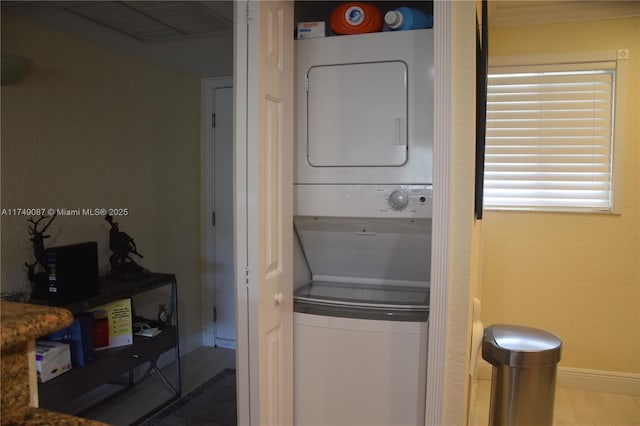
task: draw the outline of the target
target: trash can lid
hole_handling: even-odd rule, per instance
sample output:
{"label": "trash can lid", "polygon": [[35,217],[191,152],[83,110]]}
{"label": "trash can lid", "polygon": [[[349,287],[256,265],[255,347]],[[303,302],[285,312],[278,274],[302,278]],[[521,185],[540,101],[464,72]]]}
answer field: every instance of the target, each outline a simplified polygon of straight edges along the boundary
{"label": "trash can lid", "polygon": [[549,365],[559,362],[562,342],[556,335],[542,330],[523,326],[496,324],[486,328],[484,333],[482,349],[482,355],[484,359],[494,365],[507,365],[515,367],[529,367]]}

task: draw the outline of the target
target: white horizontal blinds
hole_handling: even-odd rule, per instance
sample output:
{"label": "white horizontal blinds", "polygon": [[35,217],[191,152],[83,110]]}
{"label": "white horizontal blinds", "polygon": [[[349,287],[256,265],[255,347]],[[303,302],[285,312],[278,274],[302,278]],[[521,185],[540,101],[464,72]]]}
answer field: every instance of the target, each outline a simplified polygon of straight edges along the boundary
{"label": "white horizontal blinds", "polygon": [[491,69],[488,80],[484,207],[565,210],[582,209],[607,211],[611,209],[613,99],[615,72],[612,65],[599,63],[588,69],[582,63],[579,70],[567,70],[565,65],[544,71],[537,65],[534,72],[510,69]]}

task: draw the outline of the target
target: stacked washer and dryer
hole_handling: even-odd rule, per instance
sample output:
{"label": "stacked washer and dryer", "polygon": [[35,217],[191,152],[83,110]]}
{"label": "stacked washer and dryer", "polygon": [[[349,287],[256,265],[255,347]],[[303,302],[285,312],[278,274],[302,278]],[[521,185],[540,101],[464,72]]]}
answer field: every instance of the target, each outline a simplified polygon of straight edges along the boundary
{"label": "stacked washer and dryer", "polygon": [[295,425],[424,425],[431,257],[433,115],[433,31],[429,29],[300,40],[295,41],[296,69],[296,141],[294,191],[294,281],[294,417]]}

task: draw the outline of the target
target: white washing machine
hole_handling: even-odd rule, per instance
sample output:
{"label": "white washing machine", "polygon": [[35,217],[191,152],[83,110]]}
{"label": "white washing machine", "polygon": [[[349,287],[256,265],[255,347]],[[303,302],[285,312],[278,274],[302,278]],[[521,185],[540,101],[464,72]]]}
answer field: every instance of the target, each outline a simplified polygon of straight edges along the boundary
{"label": "white washing machine", "polygon": [[432,29],[296,40],[296,108],[294,198],[294,421],[295,425],[422,425],[425,417],[432,204],[433,95],[433,33]]}
{"label": "white washing machine", "polygon": [[[341,208],[335,208],[336,216],[295,216],[294,297],[294,424],[299,426],[396,425],[422,425],[425,414],[429,302],[429,285],[431,249],[431,219],[426,217],[370,217],[350,217]],[[388,202],[378,197],[383,210]]]}
{"label": "white washing machine", "polygon": [[300,184],[432,184],[433,110],[433,29],[411,31],[387,32],[348,36],[297,40],[295,44],[296,76],[296,154],[294,183]]}
{"label": "white washing machine", "polygon": [[320,311],[317,315],[294,312],[294,424],[298,426],[346,426],[351,425],[374,426],[424,425],[424,417],[428,322],[410,322],[334,317]]}

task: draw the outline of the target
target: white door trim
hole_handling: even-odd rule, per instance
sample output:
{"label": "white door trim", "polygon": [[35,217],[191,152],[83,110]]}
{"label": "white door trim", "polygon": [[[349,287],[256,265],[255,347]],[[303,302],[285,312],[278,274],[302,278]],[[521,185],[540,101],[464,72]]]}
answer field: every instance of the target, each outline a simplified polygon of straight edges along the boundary
{"label": "white door trim", "polygon": [[427,373],[425,426],[442,425],[446,370],[446,347],[448,288],[450,206],[451,134],[451,71],[450,31],[451,25],[451,2],[435,1],[434,6],[434,59],[435,63],[434,88],[434,104],[438,106],[434,111],[434,148],[433,169],[434,179],[433,202],[432,269],[430,297],[429,334]]}
{"label": "white door trim", "polygon": [[214,202],[214,131],[211,120],[214,109],[213,89],[232,86],[232,77],[223,77],[219,78],[203,78],[201,84],[201,109],[202,113],[201,124],[201,222],[201,302],[202,314],[201,318],[202,334],[202,346],[215,346],[214,332],[213,311],[215,299],[215,279],[214,266],[211,261],[215,257],[214,246],[214,234],[211,219]]}
{"label": "white door trim", "polygon": [[[234,233],[235,249],[236,317],[236,363],[237,425],[251,425],[251,409],[249,375],[249,318],[247,274],[248,253],[247,228],[247,144],[248,140],[247,129],[248,89],[248,2],[234,2],[234,71],[233,80],[234,102],[234,206],[235,212]],[[251,107],[257,108],[257,104]]]}

